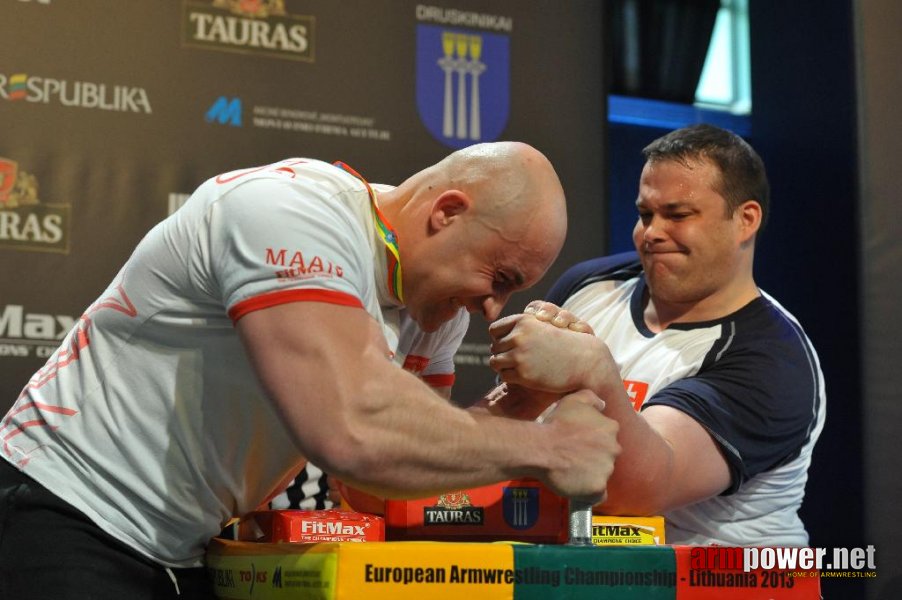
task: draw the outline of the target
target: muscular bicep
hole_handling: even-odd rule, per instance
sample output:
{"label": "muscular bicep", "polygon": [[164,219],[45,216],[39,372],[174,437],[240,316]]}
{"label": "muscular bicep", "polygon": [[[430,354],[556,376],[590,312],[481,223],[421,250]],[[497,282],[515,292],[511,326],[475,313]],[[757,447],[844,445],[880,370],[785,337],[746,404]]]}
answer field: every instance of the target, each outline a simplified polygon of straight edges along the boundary
{"label": "muscular bicep", "polygon": [[389,351],[378,323],[361,308],[318,302],[292,302],[248,313],[237,322],[236,326],[261,384],[301,450],[313,459],[320,453],[321,437],[345,425],[339,421],[347,416],[350,403],[366,394],[365,385],[374,372],[390,366]]}
{"label": "muscular bicep", "polygon": [[645,408],[641,413],[645,420],[665,441],[671,449],[673,470],[668,497],[667,506],[673,508],[699,501],[720,494],[730,486],[730,474],[727,462],[722,453],[719,445],[702,425],[684,412],[668,406],[656,405]]}
{"label": "muscular bicep", "polygon": [[438,387],[434,386],[430,386],[437,394],[446,400],[451,400],[452,386],[442,386]]}

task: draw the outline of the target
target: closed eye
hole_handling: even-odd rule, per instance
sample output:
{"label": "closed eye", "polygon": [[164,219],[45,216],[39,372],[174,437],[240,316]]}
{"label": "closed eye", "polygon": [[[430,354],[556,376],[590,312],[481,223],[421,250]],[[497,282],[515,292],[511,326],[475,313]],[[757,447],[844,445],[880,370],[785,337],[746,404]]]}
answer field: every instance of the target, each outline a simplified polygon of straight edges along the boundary
{"label": "closed eye", "polygon": [[502,291],[511,291],[520,287],[523,285],[524,278],[519,272],[511,273],[504,271],[498,271],[495,276],[494,287]]}

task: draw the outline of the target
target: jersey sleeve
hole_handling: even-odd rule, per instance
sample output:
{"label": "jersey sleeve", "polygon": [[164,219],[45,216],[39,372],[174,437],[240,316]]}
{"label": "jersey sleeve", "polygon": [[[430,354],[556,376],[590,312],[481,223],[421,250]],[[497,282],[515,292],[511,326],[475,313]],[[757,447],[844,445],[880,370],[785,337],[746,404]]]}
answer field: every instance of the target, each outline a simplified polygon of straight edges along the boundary
{"label": "jersey sleeve", "polygon": [[372,269],[369,242],[359,226],[345,211],[343,204],[313,183],[281,181],[277,178],[249,179],[225,192],[210,208],[210,263],[223,301],[233,322],[254,310],[289,302],[314,301],[361,307],[365,305],[364,299],[371,291],[367,287],[366,269]]}
{"label": "jersey sleeve", "polygon": [[430,386],[438,388],[451,387],[454,382],[455,372],[454,357],[467,331],[469,323],[469,313],[464,310],[460,310],[455,318],[447,323],[435,333],[435,351],[431,356],[428,364],[421,374],[421,378]]}
{"label": "jersey sleeve", "polygon": [[642,408],[657,405],[671,406],[688,414],[705,428],[720,446],[731,472],[731,485],[723,494],[735,493],[742,484],[759,473],[770,470],[796,457],[815,426],[822,383],[814,355],[806,343],[790,332],[783,336],[733,341],[732,347],[715,349],[722,356],[713,358],[697,375],[675,381],[648,399]]}
{"label": "jersey sleeve", "polygon": [[562,307],[564,302],[580,289],[592,282],[604,279],[617,277],[627,273],[633,275],[639,268],[638,254],[633,251],[591,259],[576,264],[566,270],[547,292],[545,300]]}

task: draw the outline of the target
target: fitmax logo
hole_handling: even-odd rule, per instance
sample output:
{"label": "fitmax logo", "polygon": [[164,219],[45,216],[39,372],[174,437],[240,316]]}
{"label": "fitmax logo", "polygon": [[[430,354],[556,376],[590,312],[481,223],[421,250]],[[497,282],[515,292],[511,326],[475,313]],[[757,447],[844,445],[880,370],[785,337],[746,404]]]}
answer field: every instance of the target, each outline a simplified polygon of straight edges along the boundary
{"label": "fitmax logo", "polygon": [[235,127],[242,127],[242,104],[240,98],[229,98],[221,95],[205,113],[205,120],[210,123],[217,122],[222,125],[229,125]]}

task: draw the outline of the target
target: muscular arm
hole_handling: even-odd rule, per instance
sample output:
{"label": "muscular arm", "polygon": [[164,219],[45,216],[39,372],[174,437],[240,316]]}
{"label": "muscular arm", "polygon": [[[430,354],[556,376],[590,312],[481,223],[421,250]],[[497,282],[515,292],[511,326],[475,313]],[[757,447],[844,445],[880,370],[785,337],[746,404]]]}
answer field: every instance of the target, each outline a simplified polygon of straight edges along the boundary
{"label": "muscular arm", "polygon": [[519,315],[497,322],[491,329],[494,340],[492,365],[505,381],[548,392],[583,387],[593,390],[605,403],[605,414],[620,424],[618,440],[622,448],[608,485],[608,497],[598,510],[610,514],[657,514],[716,495],[728,487],[730,478],[726,461],[709,433],[697,422],[681,411],[665,406],[650,407],[641,413],[636,413],[626,392],[616,364],[606,344],[595,336],[557,327],[527,315]]}
{"label": "muscular arm", "polygon": [[452,407],[414,376],[392,365],[379,326],[364,310],[318,302],[298,302],[250,312],[236,324],[261,382],[302,453],[325,470],[364,490],[389,497],[421,496],[523,476],[539,478],[565,497],[598,498],[603,492],[613,457],[617,453],[613,422],[603,418],[591,404],[595,396],[587,392],[571,396],[560,416],[543,425],[475,414]]}

